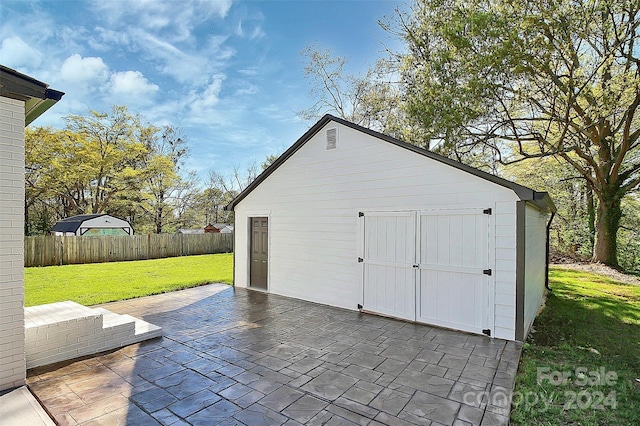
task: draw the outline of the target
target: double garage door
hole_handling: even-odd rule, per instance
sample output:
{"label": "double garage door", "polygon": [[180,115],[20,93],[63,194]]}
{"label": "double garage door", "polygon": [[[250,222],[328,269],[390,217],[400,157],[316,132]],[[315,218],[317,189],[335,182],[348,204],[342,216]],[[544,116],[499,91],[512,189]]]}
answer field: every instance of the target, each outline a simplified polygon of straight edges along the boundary
{"label": "double garage door", "polygon": [[367,212],[362,216],[364,241],[362,262],[363,266],[363,309],[374,313],[476,333],[490,334],[492,318],[490,283],[489,255],[490,209],[437,210],[390,212]]}

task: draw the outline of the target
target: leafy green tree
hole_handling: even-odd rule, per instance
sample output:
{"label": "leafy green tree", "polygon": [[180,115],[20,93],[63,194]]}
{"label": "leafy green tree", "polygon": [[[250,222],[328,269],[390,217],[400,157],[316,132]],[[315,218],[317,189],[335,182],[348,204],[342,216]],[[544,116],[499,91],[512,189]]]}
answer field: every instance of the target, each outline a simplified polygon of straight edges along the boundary
{"label": "leafy green tree", "polygon": [[79,163],[70,170],[77,174],[78,188],[68,199],[76,213],[99,213],[106,212],[116,193],[121,199],[128,194],[135,194],[140,190],[145,177],[143,172],[145,156],[157,130],[154,126],[143,124],[139,115],[132,115],[125,106],[113,106],[111,113],[90,112],[89,116],[72,115],[66,118],[67,128],[72,149],[74,153],[74,160]]}
{"label": "leafy green tree", "polygon": [[407,112],[421,123],[427,137],[442,146],[463,150],[481,145],[489,148],[498,162],[508,164],[526,159],[554,156],[583,179],[596,200],[595,237],[592,260],[617,266],[617,236],[622,216],[622,203],[625,196],[638,190],[640,183],[640,131],[637,110],[640,103],[640,52],[638,48],[640,19],[640,2],[633,0],[553,0],[542,2],[523,0],[416,0],[410,12],[400,12],[396,23],[386,25],[405,40],[408,53],[401,55],[401,68]]}
{"label": "leafy green tree", "polygon": [[[46,213],[48,218],[54,222],[60,217],[64,217],[85,212],[87,201],[85,189],[89,180],[87,176],[82,156],[78,154],[81,146],[80,139],[76,134],[67,130],[58,130],[51,128],[26,128],[25,133],[25,218],[26,234],[30,235],[32,231],[30,214],[34,212]],[[40,225],[44,225],[43,221],[39,220]]]}
{"label": "leafy green tree", "polygon": [[618,237],[620,242],[618,254],[621,266],[626,270],[631,271],[640,275],[640,198],[637,194],[633,194],[624,199],[622,205],[622,213],[621,224]]}
{"label": "leafy green tree", "polygon": [[185,138],[180,130],[171,126],[164,126],[160,135],[151,139],[148,148],[148,152],[144,164],[144,173],[145,179],[143,190],[147,195],[146,200],[138,205],[152,220],[155,233],[162,233],[164,226],[173,222],[176,217],[174,211],[185,184],[180,174],[185,158],[188,154],[188,149]]}
{"label": "leafy green tree", "polygon": [[199,195],[198,202],[198,206],[205,225],[224,222],[226,223],[229,218],[228,212],[224,211],[224,207],[228,202],[228,196],[210,180],[207,188],[204,189]]}
{"label": "leafy green tree", "polygon": [[558,210],[552,222],[550,237],[552,259],[559,260],[567,259],[584,261],[590,258],[593,246],[593,234],[592,225],[593,198],[585,181],[573,169],[565,167],[560,160],[553,157],[547,157],[539,159],[532,159],[501,167],[499,171],[502,176],[537,190],[548,190]]}
{"label": "leafy green tree", "polygon": [[198,214],[198,205],[200,193],[199,184],[195,171],[190,171],[186,175],[182,174],[180,180],[172,191],[172,200],[171,204],[172,218],[170,223],[172,231],[182,228],[189,228],[201,226],[202,222]]}
{"label": "leafy green tree", "polygon": [[279,158],[279,155],[275,154],[269,154],[262,163],[261,166],[262,171],[266,170],[269,166]]}
{"label": "leafy green tree", "polygon": [[27,128],[25,137],[26,171],[25,234],[46,233],[57,219],[77,214],[106,212],[130,220],[137,232],[163,232],[167,226],[171,228],[189,222],[189,206],[194,203],[196,188],[193,174],[185,173],[184,164],[188,151],[185,137],[179,129],[171,126],[158,127],[143,123],[140,116],[132,114],[123,106],[114,106],[110,113],[91,112],[88,116],[68,116],[66,129],[38,128]]}
{"label": "leafy green tree", "polygon": [[55,129],[41,127],[34,129],[28,126],[25,131],[25,235],[43,234],[42,228],[47,228],[46,233],[56,220],[51,218],[49,208],[56,193],[52,187],[53,175],[56,171],[52,160],[59,149],[59,138]]}

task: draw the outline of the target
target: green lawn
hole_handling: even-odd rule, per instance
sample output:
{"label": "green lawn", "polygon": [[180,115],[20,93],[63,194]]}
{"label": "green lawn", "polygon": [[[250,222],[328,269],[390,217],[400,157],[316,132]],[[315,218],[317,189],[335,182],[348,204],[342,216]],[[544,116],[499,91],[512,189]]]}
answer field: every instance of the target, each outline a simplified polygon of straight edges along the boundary
{"label": "green lawn", "polygon": [[550,285],[553,291],[548,297],[545,308],[534,322],[535,333],[526,341],[516,383],[511,421],[515,425],[633,425],[640,425],[640,384],[636,381],[640,376],[640,286],[620,283],[600,275],[552,267],[550,274]]}
{"label": "green lawn", "polygon": [[167,292],[214,282],[232,283],[232,274],[233,254],[221,254],[179,257],[172,258],[136,261],[25,268],[25,305],[30,306],[67,300],[71,300],[84,305],[91,305]]}

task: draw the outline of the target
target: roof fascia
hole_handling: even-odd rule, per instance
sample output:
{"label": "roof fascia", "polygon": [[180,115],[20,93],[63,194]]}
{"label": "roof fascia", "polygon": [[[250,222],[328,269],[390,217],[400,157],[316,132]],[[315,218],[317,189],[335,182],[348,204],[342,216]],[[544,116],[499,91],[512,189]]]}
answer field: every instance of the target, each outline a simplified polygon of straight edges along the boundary
{"label": "roof fascia", "polygon": [[313,126],[306,132],[291,146],[268,167],[250,184],[227,205],[224,208],[224,210],[233,210],[237,204],[241,201],[263,181],[270,175],[283,163],[289,158],[320,130],[326,124],[334,118],[330,115],[325,115]]}
{"label": "roof fascia", "polygon": [[547,212],[555,212],[556,208],[547,192],[539,192],[451,159],[370,129],[331,115],[326,114],[288,149],[254,180],[251,184],[226,206],[224,210],[231,210],[254,189],[317,133],[330,121],[332,121],[414,152],[471,174],[512,190],[522,201],[531,201],[541,210]]}
{"label": "roof fascia", "polygon": [[25,126],[29,125],[61,99],[65,92],[49,89],[47,84],[0,64],[0,96],[18,100],[25,102]]}

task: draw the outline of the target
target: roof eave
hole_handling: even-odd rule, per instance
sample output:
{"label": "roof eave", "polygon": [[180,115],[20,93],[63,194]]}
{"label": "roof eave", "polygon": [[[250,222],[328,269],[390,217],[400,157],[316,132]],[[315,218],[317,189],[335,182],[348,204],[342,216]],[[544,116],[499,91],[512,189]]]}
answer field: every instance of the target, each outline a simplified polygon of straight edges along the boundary
{"label": "roof eave", "polygon": [[0,64],[0,74],[1,78],[0,89],[0,95],[8,98],[25,101],[25,126],[30,124],[59,101],[64,96],[64,92],[49,89],[47,84]]}
{"label": "roof eave", "polygon": [[533,202],[543,211],[549,213],[556,213],[557,209],[553,201],[548,192],[535,192]]}
{"label": "roof eave", "polygon": [[268,167],[259,175],[239,194],[227,205],[223,209],[229,211],[233,210],[237,204],[241,201],[282,164],[307,142],[312,137],[323,128],[325,124],[336,118],[328,114],[324,116],[313,126],[306,132],[291,146],[282,154]]}
{"label": "roof eave", "polygon": [[47,90],[49,96],[49,92],[55,92],[56,94],[55,96],[44,99],[37,99],[33,98],[25,103],[25,126],[29,125],[59,101],[64,93],[52,90]]}
{"label": "roof eave", "polygon": [[522,201],[531,201],[541,210],[547,212],[556,212],[556,207],[547,192],[537,192],[531,189],[451,159],[370,129],[361,126],[331,115],[326,114],[288,149],[280,156],[234,199],[223,210],[231,210],[281,165],[326,125],[330,120],[370,135],[429,158],[451,166],[512,190]]}

